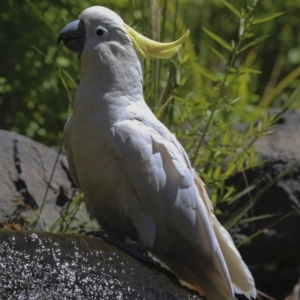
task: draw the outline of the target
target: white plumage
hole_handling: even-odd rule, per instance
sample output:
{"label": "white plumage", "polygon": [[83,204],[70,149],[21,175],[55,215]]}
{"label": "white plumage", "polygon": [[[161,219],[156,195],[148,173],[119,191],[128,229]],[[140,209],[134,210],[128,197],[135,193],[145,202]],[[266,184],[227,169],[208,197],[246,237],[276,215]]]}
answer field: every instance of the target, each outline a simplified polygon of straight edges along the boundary
{"label": "white plumage", "polygon": [[[75,97],[73,113],[65,126],[65,146],[72,176],[84,192],[87,208],[92,218],[96,219],[104,230],[114,238],[123,240],[127,237],[140,242],[162,261],[181,279],[211,300],[223,300],[234,299],[234,292],[243,293],[249,298],[256,296],[253,278],[243,262],[228,233],[219,223],[213,214],[212,206],[202,182],[192,168],[186,153],[175,137],[153,114],[146,104],[143,98],[141,54],[131,32],[118,15],[104,7],[96,6],[83,10],[75,29],[66,28],[61,31],[60,38],[68,48],[80,54],[80,67],[82,76]],[[167,50],[161,50],[157,57],[162,57]],[[75,36],[81,31],[81,37]],[[80,39],[84,45],[79,44]]]}

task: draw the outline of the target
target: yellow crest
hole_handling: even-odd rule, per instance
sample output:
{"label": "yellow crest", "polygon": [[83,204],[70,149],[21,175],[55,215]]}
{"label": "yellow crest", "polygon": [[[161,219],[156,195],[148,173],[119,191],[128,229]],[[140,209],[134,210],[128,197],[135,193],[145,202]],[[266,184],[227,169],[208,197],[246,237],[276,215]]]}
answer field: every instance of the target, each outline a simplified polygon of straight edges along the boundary
{"label": "yellow crest", "polygon": [[154,41],[144,36],[136,31],[128,25],[124,24],[127,33],[131,39],[138,53],[145,58],[149,57],[165,59],[171,58],[180,48],[189,35],[190,31],[188,29],[183,36],[177,40],[173,42],[167,43],[162,43]]}

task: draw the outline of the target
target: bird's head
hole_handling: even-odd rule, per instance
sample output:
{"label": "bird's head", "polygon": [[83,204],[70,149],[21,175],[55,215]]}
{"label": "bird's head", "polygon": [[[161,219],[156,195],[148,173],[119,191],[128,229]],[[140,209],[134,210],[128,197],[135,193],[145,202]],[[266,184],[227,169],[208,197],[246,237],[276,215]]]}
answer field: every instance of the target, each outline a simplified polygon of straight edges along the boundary
{"label": "bird's head", "polygon": [[159,43],[145,37],[123,22],[123,20],[114,12],[104,7],[98,6],[93,6],[83,11],[78,20],[71,22],[62,29],[59,35],[58,44],[62,41],[67,48],[72,51],[81,55],[87,48],[99,50],[98,51],[100,58],[107,55],[119,58],[126,53],[130,52],[129,47],[134,49],[139,58],[145,57],[162,58],[169,58],[175,54],[189,35],[189,30],[179,40],[169,43]]}

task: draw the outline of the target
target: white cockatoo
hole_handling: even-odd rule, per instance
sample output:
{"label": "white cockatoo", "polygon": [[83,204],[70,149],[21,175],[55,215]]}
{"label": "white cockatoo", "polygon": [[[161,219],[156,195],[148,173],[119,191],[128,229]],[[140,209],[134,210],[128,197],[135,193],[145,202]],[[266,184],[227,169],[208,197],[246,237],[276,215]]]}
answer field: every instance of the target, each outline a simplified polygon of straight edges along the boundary
{"label": "white cockatoo", "polygon": [[170,43],[159,43],[146,38],[124,23],[118,15],[105,7],[95,6],[83,11],[78,20],[66,25],[60,33],[58,42],[63,41],[66,47],[80,56],[81,79],[75,95],[73,113],[65,125],[64,139],[71,175],[85,195],[86,206],[89,213],[111,237],[121,240],[127,238],[140,242],[160,260],[185,283],[211,300],[224,300],[235,299],[234,293],[242,293],[249,298],[257,296],[252,276],[236,248],[229,234],[217,221],[203,183],[193,169],[186,153],[174,135],[158,120],[145,103],[143,95],[142,61],[144,57],[169,58],[179,50],[180,46],[188,36],[188,31],[177,41]]}

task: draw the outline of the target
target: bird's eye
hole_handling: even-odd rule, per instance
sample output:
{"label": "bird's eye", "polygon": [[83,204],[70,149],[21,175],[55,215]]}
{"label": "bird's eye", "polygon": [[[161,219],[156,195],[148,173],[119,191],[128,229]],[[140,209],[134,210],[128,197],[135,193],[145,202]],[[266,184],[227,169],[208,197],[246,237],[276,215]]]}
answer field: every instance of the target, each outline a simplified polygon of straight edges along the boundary
{"label": "bird's eye", "polygon": [[95,27],[93,31],[93,35],[98,38],[104,38],[108,37],[108,31],[104,28],[100,26],[96,26],[98,27]]}
{"label": "bird's eye", "polygon": [[103,29],[99,28],[96,30],[96,35],[98,36],[102,36],[104,33]]}

